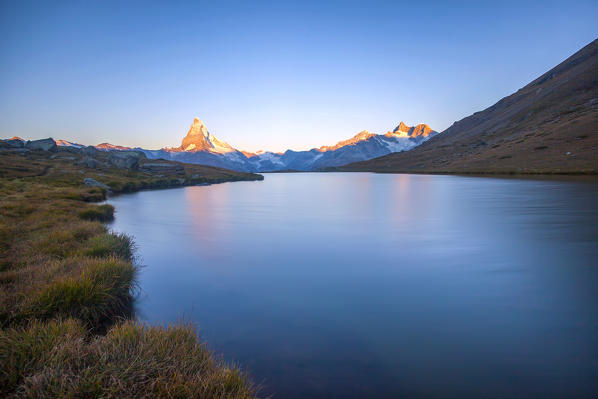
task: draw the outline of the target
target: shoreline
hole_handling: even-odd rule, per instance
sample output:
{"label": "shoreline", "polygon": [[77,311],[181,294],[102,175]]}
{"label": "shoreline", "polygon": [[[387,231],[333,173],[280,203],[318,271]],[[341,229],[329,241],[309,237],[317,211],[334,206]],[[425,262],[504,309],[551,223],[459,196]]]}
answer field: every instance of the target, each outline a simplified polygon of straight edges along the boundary
{"label": "shoreline", "polygon": [[24,391],[33,396],[69,396],[94,397],[109,394],[118,397],[153,396],[172,397],[183,392],[199,397],[255,398],[259,390],[242,369],[226,363],[200,340],[197,328],[189,323],[157,327],[133,319],[132,303],[136,298],[139,266],[135,261],[135,247],[133,237],[111,231],[106,223],[114,219],[114,207],[106,202],[109,198],[107,186],[85,185],[84,178],[89,177],[108,183],[115,190],[109,195],[114,196],[146,190],[168,189],[228,182],[263,180],[263,176],[200,166],[182,164],[188,177],[191,171],[199,171],[202,180],[147,176],[140,172],[111,167],[89,168],[72,159],[52,158],[53,152],[42,151],[24,156],[0,151],[0,313],[0,396],[13,397]]}

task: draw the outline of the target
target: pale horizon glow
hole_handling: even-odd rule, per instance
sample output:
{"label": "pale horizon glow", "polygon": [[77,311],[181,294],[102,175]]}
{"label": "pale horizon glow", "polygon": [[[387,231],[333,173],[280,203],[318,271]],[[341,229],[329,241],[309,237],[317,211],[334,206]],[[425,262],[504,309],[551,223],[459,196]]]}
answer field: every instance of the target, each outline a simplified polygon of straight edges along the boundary
{"label": "pale horizon glow", "polygon": [[448,5],[443,2],[253,2],[140,3],[100,2],[3,2],[0,6],[0,138],[18,136],[28,139],[51,137],[89,145],[107,142],[118,145],[151,149],[179,146],[195,117],[204,121],[210,133],[237,149],[248,151],[304,150],[335,144],[365,130],[382,135],[404,121],[409,127],[423,122],[440,132],[456,121],[487,107],[524,86],[598,37],[598,1],[568,1],[566,8],[559,1],[487,3],[464,1]]}

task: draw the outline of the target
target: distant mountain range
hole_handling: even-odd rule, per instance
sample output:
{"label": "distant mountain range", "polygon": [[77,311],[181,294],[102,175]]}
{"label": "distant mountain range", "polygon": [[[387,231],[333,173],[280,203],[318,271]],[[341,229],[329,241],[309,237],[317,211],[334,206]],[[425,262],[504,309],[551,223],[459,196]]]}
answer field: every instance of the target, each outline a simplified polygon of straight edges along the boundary
{"label": "distant mountain range", "polygon": [[[439,135],[425,124],[409,127],[402,122],[394,129],[384,134],[373,134],[365,130],[348,139],[331,146],[324,146],[307,151],[263,152],[252,153],[238,150],[211,134],[201,120],[195,119],[179,147],[154,150],[136,148],[148,157],[214,166],[241,171],[260,172],[294,170],[299,171],[334,170],[349,171],[449,173],[598,173],[598,38],[557,66],[516,92],[502,99],[490,107],[456,122]],[[102,150],[122,150],[130,148],[103,143],[95,147]],[[79,147],[80,144],[57,140],[57,145]]]}
{"label": "distant mountain range", "polygon": [[[106,151],[115,150],[133,150],[142,151],[148,158],[162,159],[220,167],[244,172],[263,172],[293,170],[298,171],[313,171],[328,167],[340,166],[353,162],[366,160],[395,152],[411,150],[438,133],[425,124],[421,124],[410,127],[401,122],[395,129],[383,135],[370,133],[366,129],[351,138],[331,146],[324,146],[306,151],[298,151],[288,150],[283,153],[265,152],[261,151],[256,153],[238,150],[211,134],[201,119],[195,118],[187,134],[179,147],[154,150],[119,146],[106,143],[98,144],[95,148]],[[83,145],[62,140],[56,140],[58,146],[83,147]]]}
{"label": "distant mountain range", "polygon": [[351,164],[334,170],[351,171],[443,173],[598,173],[598,38],[555,67],[513,94],[502,99],[490,107],[456,122],[450,127],[432,139],[409,152],[395,153],[366,161]]}

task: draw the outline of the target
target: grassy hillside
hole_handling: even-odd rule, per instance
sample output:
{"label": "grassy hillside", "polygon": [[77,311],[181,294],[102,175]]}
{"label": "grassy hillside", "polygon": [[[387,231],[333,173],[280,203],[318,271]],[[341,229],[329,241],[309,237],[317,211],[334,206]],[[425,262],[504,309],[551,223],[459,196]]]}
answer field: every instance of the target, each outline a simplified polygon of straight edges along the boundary
{"label": "grassy hillside", "polygon": [[367,161],[347,165],[336,170],[359,171],[425,173],[565,173],[598,174],[598,40],[595,40],[559,65],[510,96],[506,97],[487,109],[456,122],[442,133],[409,152],[395,153]]}
{"label": "grassy hillside", "polygon": [[133,238],[111,232],[101,223],[114,217],[113,206],[93,204],[105,199],[108,188],[83,185],[84,178],[94,178],[117,193],[143,189],[237,180],[259,180],[261,176],[196,165],[155,166],[143,169],[144,159],[133,169],[123,169],[109,165],[107,153],[96,153],[91,168],[83,162],[86,158],[82,151],[57,149],[50,151],[0,151],[0,397],[164,397],[247,398],[255,396],[255,387],[239,369],[225,364],[206,349],[191,326],[181,325],[164,328],[145,326],[129,321],[131,304],[135,294],[137,270]]}

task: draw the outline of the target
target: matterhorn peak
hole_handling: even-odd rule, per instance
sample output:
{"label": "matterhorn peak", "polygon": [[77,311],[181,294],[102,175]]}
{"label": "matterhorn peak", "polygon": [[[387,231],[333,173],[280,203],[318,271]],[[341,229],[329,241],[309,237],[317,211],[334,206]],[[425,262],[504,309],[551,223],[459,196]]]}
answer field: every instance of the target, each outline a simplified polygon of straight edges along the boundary
{"label": "matterhorn peak", "polygon": [[200,119],[196,117],[193,122],[186,136],[182,141],[181,150],[186,151],[206,151],[218,153],[226,153],[235,151],[230,145],[217,139],[216,137],[209,133],[206,126]]}
{"label": "matterhorn peak", "polygon": [[200,119],[196,117],[193,122],[187,135],[190,136],[194,136],[198,135],[207,136],[209,133],[206,126],[205,125]]}

